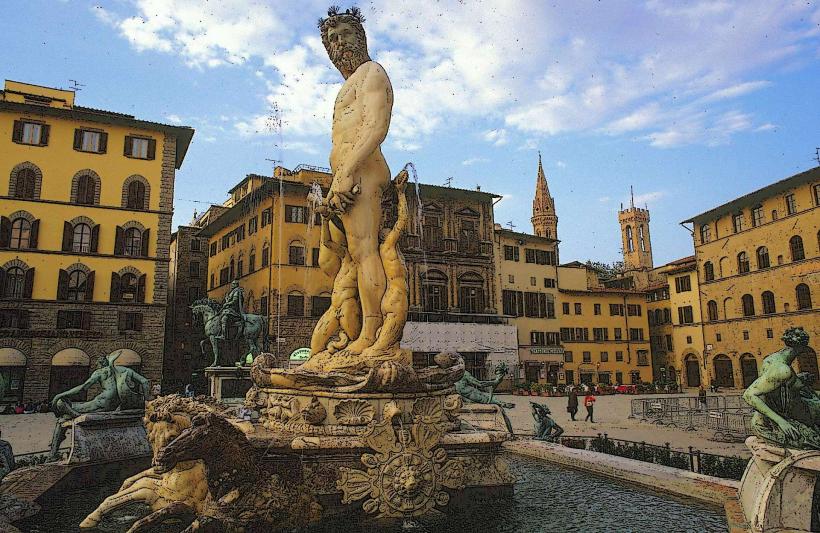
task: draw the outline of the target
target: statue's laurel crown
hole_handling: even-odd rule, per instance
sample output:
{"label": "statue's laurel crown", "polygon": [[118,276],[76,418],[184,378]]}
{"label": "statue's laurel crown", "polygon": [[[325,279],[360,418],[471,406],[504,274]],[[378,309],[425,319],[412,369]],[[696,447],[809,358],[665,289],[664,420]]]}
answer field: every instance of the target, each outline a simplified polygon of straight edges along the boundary
{"label": "statue's laurel crown", "polygon": [[331,6],[328,10],[328,18],[319,18],[318,25],[320,29],[327,23],[338,18],[339,19],[346,22],[354,22],[361,25],[366,21],[359,8],[354,6],[342,12],[340,6]]}

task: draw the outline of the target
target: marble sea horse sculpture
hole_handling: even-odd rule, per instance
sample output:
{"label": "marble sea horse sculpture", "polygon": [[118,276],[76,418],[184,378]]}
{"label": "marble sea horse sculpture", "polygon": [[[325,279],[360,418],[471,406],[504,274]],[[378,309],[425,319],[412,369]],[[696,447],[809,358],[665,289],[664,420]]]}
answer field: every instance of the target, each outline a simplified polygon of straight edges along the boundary
{"label": "marble sea horse sculpture", "polygon": [[782,338],[786,346],[764,358],[759,376],[746,390],[743,395],[745,401],[756,411],[752,419],[752,431],[759,437],[779,447],[820,450],[820,399],[811,386],[816,376],[795,372],[791,365],[809,343],[809,335],[801,327],[787,329]]}
{"label": "marble sea horse sculpture", "polygon": [[404,392],[449,387],[463,375],[463,360],[447,367],[432,366],[420,373],[412,368],[412,353],[400,346],[408,311],[408,291],[407,270],[398,244],[408,218],[405,190],[408,178],[406,171],[399,172],[393,184],[397,196],[398,218],[392,228],[384,230],[385,216],[382,204],[385,194],[390,194],[390,170],[380,148],[390,126],[393,102],[392,86],[384,68],[369,57],[361,12],[354,7],[343,12],[333,7],[319,24],[322,41],[332,62],[345,80],[336,98],[334,106],[330,160],[332,179],[328,192],[315,209],[323,216],[319,262],[324,271],[334,278],[331,305],[318,322],[311,340],[311,356],[297,369],[272,369],[270,357],[258,357],[252,368],[252,377],[257,387],[311,390]]}

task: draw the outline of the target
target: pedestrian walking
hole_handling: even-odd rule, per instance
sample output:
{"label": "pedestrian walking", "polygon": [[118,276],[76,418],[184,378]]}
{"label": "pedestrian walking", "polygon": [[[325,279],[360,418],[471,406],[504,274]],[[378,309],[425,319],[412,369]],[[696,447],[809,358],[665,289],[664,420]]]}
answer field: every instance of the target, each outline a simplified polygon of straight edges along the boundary
{"label": "pedestrian walking", "polygon": [[584,399],[584,405],[587,410],[587,415],[584,421],[589,421],[594,424],[594,418],[593,413],[594,403],[596,399],[593,393],[589,392]]}
{"label": "pedestrian walking", "polygon": [[575,417],[578,411],[578,405],[579,405],[577,392],[574,387],[570,387],[568,393],[568,399],[567,410],[570,415],[572,421],[576,421]]}
{"label": "pedestrian walking", "polygon": [[699,389],[698,398],[699,396],[699,402],[704,410],[707,406],[707,394],[705,389],[702,384]]}

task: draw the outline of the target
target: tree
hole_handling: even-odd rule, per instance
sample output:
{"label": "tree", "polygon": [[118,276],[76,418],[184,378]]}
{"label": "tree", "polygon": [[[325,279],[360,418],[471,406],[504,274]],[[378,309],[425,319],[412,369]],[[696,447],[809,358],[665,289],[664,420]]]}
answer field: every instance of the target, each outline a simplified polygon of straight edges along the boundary
{"label": "tree", "polygon": [[625,269],[623,261],[614,261],[613,263],[609,264],[601,262],[588,260],[586,266],[596,271],[598,274],[599,279],[607,280],[617,277],[625,272]]}

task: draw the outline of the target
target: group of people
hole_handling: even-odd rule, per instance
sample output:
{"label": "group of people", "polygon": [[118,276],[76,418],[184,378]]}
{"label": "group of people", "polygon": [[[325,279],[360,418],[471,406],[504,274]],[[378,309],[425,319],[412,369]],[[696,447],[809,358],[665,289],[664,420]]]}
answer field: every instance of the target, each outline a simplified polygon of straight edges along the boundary
{"label": "group of people", "polygon": [[0,406],[0,414],[10,415],[11,414],[22,414],[43,413],[49,411],[49,406],[47,402],[36,402],[29,400],[24,403],[20,401],[13,405],[9,404],[4,406]]}
{"label": "group of people", "polygon": [[[579,401],[578,392],[575,387],[569,387],[568,392],[568,399],[567,410],[572,421],[576,421],[575,417],[579,409]],[[596,399],[591,389],[588,389],[583,399],[583,404],[587,411],[587,414],[584,420],[594,423],[594,404]]]}

